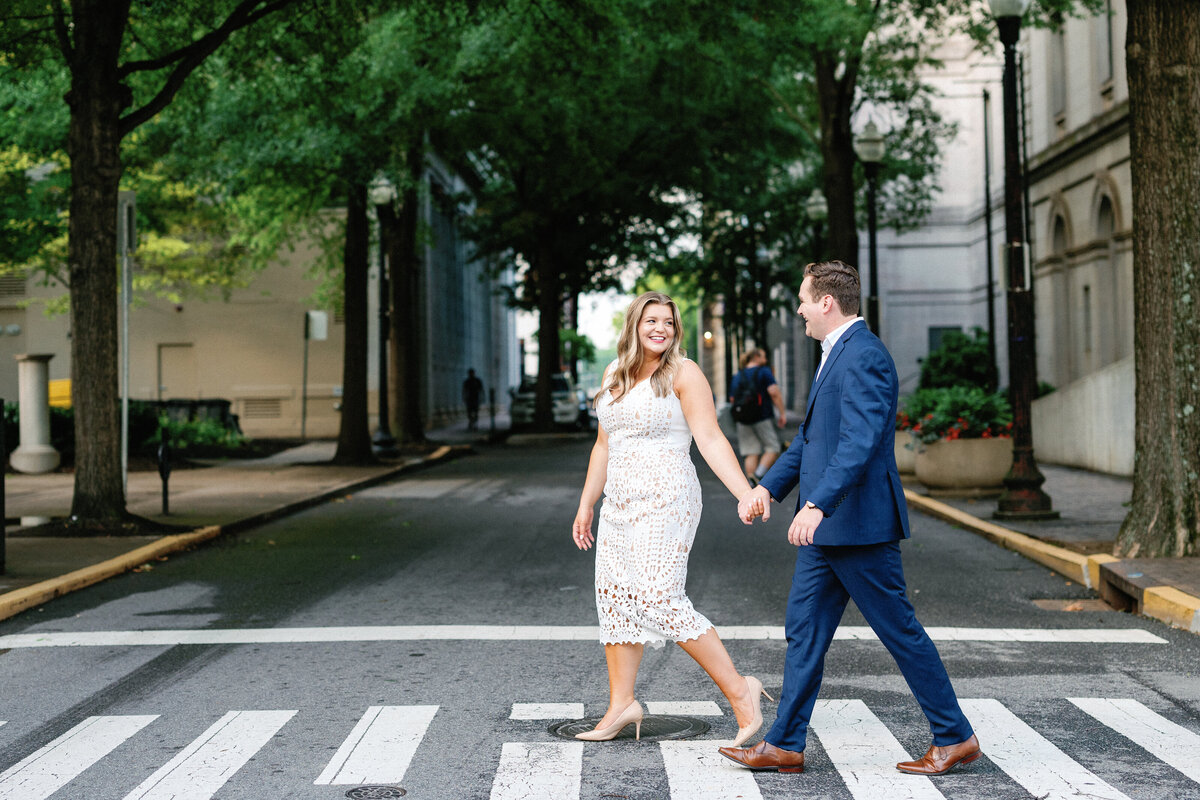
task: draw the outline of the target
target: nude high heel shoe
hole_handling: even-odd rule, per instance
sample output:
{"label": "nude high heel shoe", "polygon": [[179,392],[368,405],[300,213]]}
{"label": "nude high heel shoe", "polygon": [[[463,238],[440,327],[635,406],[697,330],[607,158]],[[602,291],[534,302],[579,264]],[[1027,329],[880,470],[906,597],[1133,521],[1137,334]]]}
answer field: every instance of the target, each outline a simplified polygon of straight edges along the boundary
{"label": "nude high heel shoe", "polygon": [[745,679],[750,693],[753,706],[753,716],[749,724],[739,728],[737,737],[733,741],[731,747],[738,747],[748,740],[759,730],[763,723],[761,711],[761,697],[765,696],[769,700],[774,700],[765,690],[760,680],[752,676],[746,676]]}
{"label": "nude high heel shoe", "polygon": [[614,723],[604,728],[598,728],[575,735],[576,739],[587,741],[606,741],[614,739],[629,723],[635,723],[635,738],[640,741],[640,726],[644,716],[642,707],[635,701],[622,711]]}

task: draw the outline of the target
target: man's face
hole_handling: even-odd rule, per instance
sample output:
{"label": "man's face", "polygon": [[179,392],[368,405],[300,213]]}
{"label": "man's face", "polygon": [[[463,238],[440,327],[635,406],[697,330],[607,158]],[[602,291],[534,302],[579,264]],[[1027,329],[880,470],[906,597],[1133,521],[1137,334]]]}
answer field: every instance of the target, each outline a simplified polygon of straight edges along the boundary
{"label": "man's face", "polygon": [[822,304],[814,295],[811,277],[805,277],[798,293],[799,301],[797,312],[806,322],[805,332],[809,337],[819,340],[823,339],[826,334],[824,327],[825,316]]}

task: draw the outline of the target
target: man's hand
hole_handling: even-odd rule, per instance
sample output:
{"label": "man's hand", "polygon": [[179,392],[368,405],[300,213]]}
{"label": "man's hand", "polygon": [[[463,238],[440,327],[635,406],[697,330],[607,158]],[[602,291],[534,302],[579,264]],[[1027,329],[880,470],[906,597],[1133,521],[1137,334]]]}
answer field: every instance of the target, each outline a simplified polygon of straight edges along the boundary
{"label": "man's hand", "polygon": [[816,529],[824,518],[824,513],[817,507],[804,506],[795,516],[788,530],[788,541],[797,546],[806,546],[812,544]]}
{"label": "man's hand", "polygon": [[750,525],[756,517],[760,516],[765,520],[769,519],[771,498],[770,494],[763,486],[759,485],[743,495],[739,500],[738,507],[738,515],[745,525]]}

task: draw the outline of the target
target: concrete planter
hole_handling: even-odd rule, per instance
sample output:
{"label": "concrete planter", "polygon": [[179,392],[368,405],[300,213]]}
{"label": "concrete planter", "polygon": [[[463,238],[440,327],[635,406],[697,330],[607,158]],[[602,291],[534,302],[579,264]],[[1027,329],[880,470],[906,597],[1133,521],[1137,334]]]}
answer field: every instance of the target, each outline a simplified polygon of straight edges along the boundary
{"label": "concrete planter", "polygon": [[916,458],[920,443],[909,431],[905,430],[895,432],[894,454],[898,470],[901,474],[911,474],[915,472]]}
{"label": "concrete planter", "polygon": [[1009,438],[941,440],[923,445],[915,457],[915,473],[918,480],[929,488],[932,496],[982,496],[998,494],[1003,489],[1003,479],[1012,465],[1013,440]]}

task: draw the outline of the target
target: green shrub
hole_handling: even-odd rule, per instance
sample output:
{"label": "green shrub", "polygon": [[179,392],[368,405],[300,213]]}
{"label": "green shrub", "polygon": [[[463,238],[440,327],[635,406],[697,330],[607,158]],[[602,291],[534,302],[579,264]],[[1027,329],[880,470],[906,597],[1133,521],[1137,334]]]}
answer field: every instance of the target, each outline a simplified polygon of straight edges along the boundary
{"label": "green shrub", "polygon": [[957,331],[947,332],[943,337],[941,346],[926,357],[921,364],[919,388],[926,389],[955,386],[974,386],[993,390],[990,360],[988,350],[988,333],[981,328],[975,326],[972,337]]}
{"label": "green shrub", "polygon": [[989,393],[978,387],[966,386],[952,386],[919,390],[904,400],[903,409],[897,418],[897,428],[910,431],[922,441],[928,443],[943,439],[952,440],[958,439],[1008,437],[1011,431],[1012,415],[1007,397],[1001,393]]}
{"label": "green shrub", "polygon": [[164,425],[168,433],[168,439],[172,449],[181,452],[203,448],[237,449],[247,442],[246,438],[237,431],[226,427],[218,421],[207,419],[188,421],[171,421],[164,414],[159,420],[159,426],[144,442],[144,447],[157,448],[161,441],[161,432]]}
{"label": "green shrub", "polygon": [[[180,451],[196,446],[235,449],[243,446],[247,440],[237,431],[228,429],[216,420],[201,420],[193,422],[168,422],[172,447]],[[160,423],[166,420],[154,402],[131,400],[129,404],[129,448],[132,453],[140,449],[154,452],[159,442]],[[50,443],[62,455],[64,464],[72,464],[75,450],[74,408],[50,407]],[[6,449],[9,454],[19,446],[19,403],[5,402],[3,410]]]}

